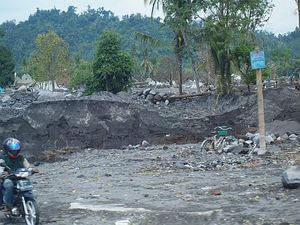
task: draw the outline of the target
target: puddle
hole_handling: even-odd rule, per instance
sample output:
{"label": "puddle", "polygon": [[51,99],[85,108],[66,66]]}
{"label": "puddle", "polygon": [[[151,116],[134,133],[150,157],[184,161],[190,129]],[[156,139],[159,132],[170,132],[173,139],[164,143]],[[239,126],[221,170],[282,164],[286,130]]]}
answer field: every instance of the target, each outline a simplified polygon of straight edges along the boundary
{"label": "puddle", "polygon": [[[125,206],[120,204],[100,205],[96,205],[77,203],[71,203],[69,209],[78,209],[94,211],[101,211],[120,212],[147,212],[158,213],[156,212],[165,213],[174,213],[173,211],[161,210],[151,210],[143,208],[137,208],[123,207]],[[213,214],[222,212],[222,209],[217,209],[215,210],[211,210],[199,212],[176,212],[179,214],[191,215],[202,216],[212,216]],[[117,225],[121,225],[121,222],[120,224]],[[123,220],[126,221],[128,220]]]}
{"label": "puddle", "polygon": [[122,205],[117,204],[113,205],[95,205],[76,203],[71,203],[70,205],[70,209],[80,209],[94,211],[101,211],[120,212],[151,212],[151,210],[149,210],[142,208],[133,208],[125,207]]}
{"label": "puddle", "polygon": [[122,220],[115,222],[115,225],[130,225],[131,223],[132,222],[128,219],[124,220]]}

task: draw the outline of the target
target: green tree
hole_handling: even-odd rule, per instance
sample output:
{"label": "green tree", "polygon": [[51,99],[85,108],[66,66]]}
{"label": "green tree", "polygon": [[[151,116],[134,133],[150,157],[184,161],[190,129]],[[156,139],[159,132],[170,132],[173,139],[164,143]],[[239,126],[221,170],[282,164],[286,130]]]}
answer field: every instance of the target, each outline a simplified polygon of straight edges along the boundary
{"label": "green tree", "polygon": [[188,0],[144,0],[145,4],[149,4],[152,5],[152,16],[155,8],[161,7],[165,14],[164,22],[169,26],[170,26],[173,31],[175,35],[175,44],[174,49],[176,57],[179,76],[179,93],[181,96],[182,92],[183,66],[184,51],[186,43],[186,31],[190,25],[191,19],[196,11],[195,6],[199,6],[198,1]]}
{"label": "green tree", "polygon": [[158,65],[158,70],[156,76],[154,77],[158,80],[168,81],[171,87],[172,85],[173,77],[176,73],[176,61],[175,57],[162,57],[159,62]]}
{"label": "green tree", "polygon": [[95,60],[93,64],[93,79],[89,82],[86,94],[92,93],[96,91],[108,91],[113,93],[117,93],[121,91],[127,90],[130,86],[132,81],[133,63],[132,57],[126,52],[122,51],[121,44],[121,35],[114,30],[105,30],[101,36],[98,46]]}
{"label": "green tree", "polygon": [[247,44],[242,44],[231,51],[231,54],[233,63],[238,70],[241,75],[244,82],[247,86],[249,93],[250,91],[250,86],[251,84],[255,84],[256,78],[255,72],[252,70],[250,60],[250,52],[254,50],[254,46],[246,43]]}
{"label": "green tree", "polygon": [[73,87],[77,87],[82,85],[86,86],[93,76],[92,63],[85,61],[81,62],[80,61],[78,65],[77,65],[71,78],[71,82],[70,86]]}
{"label": "green tree", "polygon": [[[207,0],[205,3],[205,12],[208,16],[205,19],[205,30],[204,30],[206,39],[211,47],[212,55],[219,73],[218,88],[219,93],[224,94],[230,92],[231,88],[230,50],[240,36],[246,36],[254,32],[256,28],[268,20],[269,14],[273,6],[269,0],[251,0],[245,1],[225,0]],[[251,35],[246,38],[251,38]]]}
{"label": "green tree", "polygon": [[68,81],[70,76],[71,70],[71,61],[69,57],[68,44],[59,36],[53,31],[49,31],[48,33],[38,35],[36,42],[36,49],[31,59],[30,70],[32,75],[35,80],[41,82],[48,81],[52,81],[52,90],[56,89],[55,88],[55,81],[60,82],[64,82]]}
{"label": "green tree", "polygon": [[143,71],[143,75],[144,77],[148,77],[152,75],[154,70],[154,64],[152,59],[151,61],[150,54],[151,50],[154,50],[150,47],[158,46],[160,45],[160,41],[152,36],[145,33],[137,32],[135,32],[135,39],[139,41],[143,44],[142,51],[142,60],[140,65]]}
{"label": "green tree", "polygon": [[14,81],[14,72],[15,64],[10,51],[4,46],[0,45],[0,86],[4,86],[11,85]]}
{"label": "green tree", "polygon": [[[2,45],[0,45],[0,86],[4,86],[4,87],[13,83],[14,81],[14,72],[15,64],[11,53],[9,50],[9,49]],[[4,33],[1,29],[0,31],[0,37],[4,37]]]}
{"label": "green tree", "polygon": [[291,50],[287,48],[279,47],[281,48],[274,48],[272,52],[272,56],[271,59],[276,67],[276,73],[282,76],[289,76],[289,74],[291,74],[293,69],[292,64],[296,62],[292,62],[292,57]]}

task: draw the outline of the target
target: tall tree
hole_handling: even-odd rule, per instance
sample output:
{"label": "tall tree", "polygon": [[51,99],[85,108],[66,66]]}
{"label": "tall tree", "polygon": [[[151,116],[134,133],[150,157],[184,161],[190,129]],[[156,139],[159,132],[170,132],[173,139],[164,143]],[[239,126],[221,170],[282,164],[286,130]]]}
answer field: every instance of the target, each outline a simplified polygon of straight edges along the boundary
{"label": "tall tree", "polygon": [[[13,83],[14,81],[14,72],[15,64],[11,53],[9,49],[2,45],[0,45],[0,86],[4,86],[4,87]],[[0,37],[2,37],[4,36],[4,32],[0,30]]]}
{"label": "tall tree", "polygon": [[198,11],[193,8],[199,6],[198,1],[188,0],[144,0],[145,4],[148,4],[152,5],[152,16],[155,8],[158,9],[161,7],[165,14],[164,22],[171,27],[175,35],[175,44],[174,49],[176,57],[179,76],[179,93],[181,96],[182,92],[183,66],[183,61],[185,45],[186,44],[185,40],[186,40],[185,36],[187,27],[188,27],[194,12]]}
{"label": "tall tree", "polygon": [[251,84],[255,84],[256,79],[255,78],[255,72],[251,69],[250,56],[249,52],[251,52],[254,48],[254,46],[247,43],[242,43],[231,51],[231,59],[234,65],[238,70],[238,71],[242,76],[242,78],[248,89],[248,92],[250,92],[250,86]]}
{"label": "tall tree", "polygon": [[218,91],[222,94],[230,93],[231,81],[230,54],[230,50],[235,44],[236,38],[242,35],[247,35],[255,30],[259,26],[268,20],[270,12],[273,6],[270,2],[270,0],[250,0],[246,1],[242,0],[237,1],[235,0],[207,0],[205,3],[205,12],[208,16],[205,20],[205,35],[207,40],[210,45],[213,57],[219,73],[218,86]]}
{"label": "tall tree", "polygon": [[150,58],[149,50],[150,52],[151,50],[150,46],[151,47],[158,46],[160,45],[160,41],[152,36],[145,33],[137,32],[135,32],[135,39],[140,41],[142,44],[142,61],[140,65],[142,67],[143,71],[143,76],[146,77],[151,76],[149,75],[153,74],[154,69],[154,65]]}
{"label": "tall tree", "polygon": [[0,32],[0,38],[4,36],[4,33],[1,29]]}
{"label": "tall tree", "polygon": [[70,85],[71,87],[75,87],[86,86],[88,83],[92,78],[93,74],[92,67],[92,63],[85,61],[79,61],[75,68],[74,72],[72,74]]}
{"label": "tall tree", "polygon": [[295,60],[293,63],[292,59],[292,55],[291,50],[282,46],[279,47],[281,48],[274,48],[272,52],[272,56],[271,59],[274,63],[275,70],[276,68],[276,73],[280,75],[281,76],[290,76],[293,70],[293,66],[291,65],[295,64]]}
{"label": "tall tree", "polygon": [[12,55],[8,48],[7,48],[4,46],[0,45],[0,86],[5,86],[3,87],[10,85],[14,82],[14,70],[15,66],[14,61],[12,57]]}
{"label": "tall tree", "polygon": [[90,94],[96,91],[108,91],[113,93],[117,93],[121,91],[126,90],[130,87],[132,80],[133,65],[133,61],[130,55],[121,49],[121,36],[114,30],[105,30],[101,36],[98,46],[95,60],[93,64],[93,72],[94,76],[92,80],[89,82],[88,87],[86,94]]}
{"label": "tall tree", "polygon": [[71,70],[71,61],[69,57],[68,46],[67,42],[66,42],[59,36],[53,31],[49,31],[48,33],[38,35],[36,42],[36,49],[31,59],[30,71],[34,79],[39,82],[50,81],[52,82],[52,90],[56,89],[55,88],[55,81],[61,82],[67,80],[68,82],[70,76]]}

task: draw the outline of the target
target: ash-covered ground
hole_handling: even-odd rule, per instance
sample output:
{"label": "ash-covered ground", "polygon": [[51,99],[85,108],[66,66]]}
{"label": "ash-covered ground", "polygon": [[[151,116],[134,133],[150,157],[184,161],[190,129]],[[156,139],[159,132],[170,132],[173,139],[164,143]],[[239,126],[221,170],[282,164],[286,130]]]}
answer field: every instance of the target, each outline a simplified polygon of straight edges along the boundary
{"label": "ash-covered ground", "polygon": [[88,149],[57,158],[58,162],[41,164],[39,167],[42,172],[33,178],[41,210],[41,224],[66,225],[66,224],[105,225],[133,224],[140,225],[163,225],[236,224],[275,224],[300,224],[300,189],[289,190],[282,187],[281,180],[281,173],[290,166],[299,163],[300,157],[300,148],[298,142],[288,142],[278,146],[269,146],[269,152],[263,156],[256,156],[225,154],[209,154],[199,150],[200,144],[168,145],[105,150]]}
{"label": "ash-covered ground", "polygon": [[[184,137],[176,144],[176,137],[164,144],[162,139],[157,143],[148,139],[150,145],[142,146],[138,142],[112,149],[95,148],[81,149],[57,149],[46,156],[42,160],[37,157],[34,159],[41,162],[38,167],[42,173],[32,176],[40,208],[41,224],[58,225],[195,225],[205,224],[230,225],[248,224],[275,225],[300,224],[300,189],[291,190],[283,188],[281,181],[281,173],[292,165],[300,165],[300,152],[299,139],[282,141],[268,145],[268,152],[263,156],[243,154],[200,152],[201,138],[190,143],[182,144]],[[182,129],[182,124],[188,124],[187,130],[201,128],[201,134],[206,133],[208,137],[212,128],[217,124],[232,123],[240,136],[248,127],[254,133],[257,123],[256,95],[252,94],[242,94],[218,99],[211,94],[190,98],[178,99],[168,104],[154,104],[136,94],[106,95],[110,102],[115,101],[130,103],[130,108],[139,107],[147,110],[143,112],[143,121],[153,121],[151,112],[158,112],[162,119],[156,121],[164,122],[171,118],[174,126]],[[267,131],[277,135],[287,132],[299,133],[300,114],[299,105],[299,92],[289,87],[265,91],[265,106]],[[0,224],[23,224],[18,220],[6,221],[1,217]],[[65,107],[69,102],[60,99],[59,103]],[[157,129],[167,127],[154,124]],[[118,132],[117,126],[110,132]],[[161,131],[154,130],[158,134],[165,134]],[[174,118],[181,119],[178,124]],[[206,130],[202,128],[207,124]]]}

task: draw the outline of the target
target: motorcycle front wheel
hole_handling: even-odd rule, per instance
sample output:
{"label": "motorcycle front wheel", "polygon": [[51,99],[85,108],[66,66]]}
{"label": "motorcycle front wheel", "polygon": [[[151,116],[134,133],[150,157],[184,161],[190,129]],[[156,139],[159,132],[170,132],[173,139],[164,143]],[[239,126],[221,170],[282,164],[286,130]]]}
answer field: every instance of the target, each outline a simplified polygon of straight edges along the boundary
{"label": "motorcycle front wheel", "polygon": [[[24,215],[25,221],[27,225],[38,225],[39,223],[39,209],[35,200],[33,199],[26,199],[25,202],[27,210],[27,214]],[[26,212],[25,208],[24,211],[25,212]]]}

